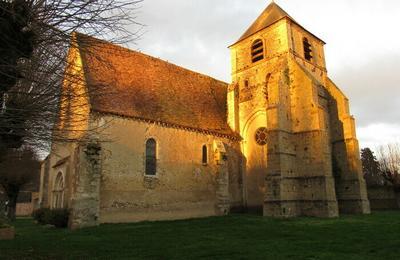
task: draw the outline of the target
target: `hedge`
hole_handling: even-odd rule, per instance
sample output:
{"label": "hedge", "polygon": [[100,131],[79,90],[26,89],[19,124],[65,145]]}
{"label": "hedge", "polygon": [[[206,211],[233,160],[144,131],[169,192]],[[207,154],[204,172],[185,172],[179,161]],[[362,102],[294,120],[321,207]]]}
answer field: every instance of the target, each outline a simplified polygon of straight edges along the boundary
{"label": "hedge", "polygon": [[53,225],[58,228],[64,228],[68,226],[69,213],[69,209],[56,209],[42,208],[34,211],[32,215],[35,220],[40,224],[44,225],[48,224]]}

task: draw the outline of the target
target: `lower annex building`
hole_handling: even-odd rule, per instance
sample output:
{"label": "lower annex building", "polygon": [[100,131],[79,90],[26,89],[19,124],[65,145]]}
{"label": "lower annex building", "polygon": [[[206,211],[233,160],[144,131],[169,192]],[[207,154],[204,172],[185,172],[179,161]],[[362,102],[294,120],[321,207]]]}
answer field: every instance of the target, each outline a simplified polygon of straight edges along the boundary
{"label": "lower annex building", "polygon": [[342,213],[370,213],[365,182],[362,176],[355,122],[349,111],[349,100],[327,75],[323,41],[305,29],[275,3],[271,3],[236,43],[231,46],[232,83],[228,84],[141,53],[81,34],[74,33],[68,57],[69,62],[62,91],[76,97],[61,99],[57,132],[71,138],[71,142],[53,142],[50,154],[42,165],[40,199],[41,207],[70,208],[70,227],[77,228],[105,223],[191,218],[226,214],[231,211],[248,210],[261,211],[265,216],[284,217],[306,216],[335,217]]}

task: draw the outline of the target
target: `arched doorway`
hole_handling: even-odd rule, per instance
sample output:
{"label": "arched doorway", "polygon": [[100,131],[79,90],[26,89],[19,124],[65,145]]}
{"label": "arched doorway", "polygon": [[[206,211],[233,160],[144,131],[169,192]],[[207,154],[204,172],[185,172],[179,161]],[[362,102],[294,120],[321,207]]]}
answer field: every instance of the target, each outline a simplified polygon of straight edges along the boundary
{"label": "arched doorway", "polygon": [[243,152],[246,158],[246,171],[245,182],[246,192],[245,192],[247,208],[252,211],[262,212],[262,208],[265,195],[265,179],[267,168],[267,139],[266,116],[266,112],[261,110],[251,115],[248,119],[242,131],[244,139],[243,146]]}

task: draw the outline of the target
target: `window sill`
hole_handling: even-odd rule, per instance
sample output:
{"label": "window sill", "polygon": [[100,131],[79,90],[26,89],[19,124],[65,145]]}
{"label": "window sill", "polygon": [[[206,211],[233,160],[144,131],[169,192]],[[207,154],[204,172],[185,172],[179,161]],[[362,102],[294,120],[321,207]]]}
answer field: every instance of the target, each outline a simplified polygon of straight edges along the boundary
{"label": "window sill", "polygon": [[144,177],[147,178],[158,178],[159,177],[158,174],[154,175],[146,175],[145,173]]}

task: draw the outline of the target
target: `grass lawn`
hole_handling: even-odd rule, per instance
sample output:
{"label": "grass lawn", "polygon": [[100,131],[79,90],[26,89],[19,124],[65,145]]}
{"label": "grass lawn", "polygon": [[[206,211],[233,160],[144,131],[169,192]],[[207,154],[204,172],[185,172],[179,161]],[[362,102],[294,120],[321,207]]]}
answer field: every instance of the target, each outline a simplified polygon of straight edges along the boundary
{"label": "grass lawn", "polygon": [[98,227],[74,231],[51,228],[34,224],[32,219],[20,219],[15,224],[17,235],[14,241],[0,241],[0,259],[195,259],[199,258],[208,259],[370,259],[400,259],[400,211],[396,212],[382,212],[364,216],[345,216],[338,219],[327,219],[305,218],[286,220],[280,220],[251,215],[237,215],[180,221],[158,222],[149,222],[129,224],[102,225]]}

